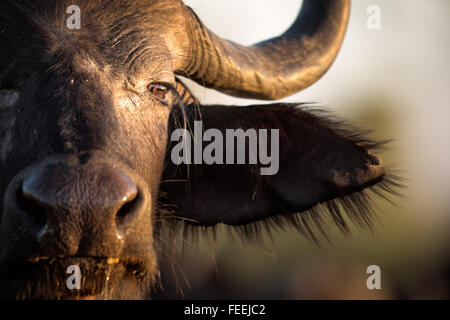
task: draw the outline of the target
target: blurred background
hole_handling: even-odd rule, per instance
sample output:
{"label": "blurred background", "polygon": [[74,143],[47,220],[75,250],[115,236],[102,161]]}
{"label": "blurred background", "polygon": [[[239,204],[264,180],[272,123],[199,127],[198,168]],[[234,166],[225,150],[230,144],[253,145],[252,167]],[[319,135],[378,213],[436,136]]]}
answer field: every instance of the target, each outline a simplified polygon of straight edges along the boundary
{"label": "blurred background", "polygon": [[[291,102],[318,102],[358,126],[372,130],[374,139],[393,139],[388,149],[380,155],[387,167],[401,170],[405,185],[404,196],[392,198],[395,205],[381,199],[376,200],[380,220],[372,233],[354,228],[352,237],[343,236],[333,225],[326,226],[332,244],[324,242],[320,247],[311,243],[295,230],[279,231],[261,245],[233,240],[227,235],[226,227],[219,227],[216,242],[210,237],[201,237],[196,245],[180,237],[177,276],[164,278],[165,296],[176,287],[178,294],[168,298],[345,299],[449,299],[450,225],[450,24],[448,17],[450,2],[446,0],[353,0],[348,33],[335,63],[323,78],[311,87],[284,100]],[[278,35],[288,28],[295,18],[301,5],[301,0],[270,1],[266,0],[184,0],[186,4],[192,7],[207,26],[219,36],[248,45]],[[229,97],[186,81],[202,103],[213,103],[242,105],[262,102]],[[366,286],[367,275],[366,270],[369,265],[378,265],[381,269],[381,290],[368,290]],[[371,5],[379,6],[381,15],[380,29],[371,29],[366,26],[371,15],[367,11]]]}

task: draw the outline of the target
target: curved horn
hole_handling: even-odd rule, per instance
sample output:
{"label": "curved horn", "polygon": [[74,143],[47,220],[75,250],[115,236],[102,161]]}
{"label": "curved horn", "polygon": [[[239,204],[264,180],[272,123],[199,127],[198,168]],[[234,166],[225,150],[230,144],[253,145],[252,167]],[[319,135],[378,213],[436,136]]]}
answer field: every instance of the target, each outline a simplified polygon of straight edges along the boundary
{"label": "curved horn", "polygon": [[345,33],[349,16],[350,6],[350,0],[304,0],[301,11],[292,26],[280,36],[251,46],[243,46],[228,40],[221,39],[205,27],[192,10],[188,6],[186,12],[187,32],[185,50],[179,58],[175,59],[176,73],[187,76],[204,86],[216,89],[230,95],[247,98],[268,99],[279,99],[295,93],[309,86],[315,82],[326,72],[333,62],[341,46]]}

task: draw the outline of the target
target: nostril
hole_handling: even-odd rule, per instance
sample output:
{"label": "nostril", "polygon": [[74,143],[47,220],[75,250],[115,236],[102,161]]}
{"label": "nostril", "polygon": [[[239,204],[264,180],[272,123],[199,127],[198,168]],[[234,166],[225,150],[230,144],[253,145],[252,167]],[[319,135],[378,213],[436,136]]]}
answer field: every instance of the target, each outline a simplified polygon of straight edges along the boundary
{"label": "nostril", "polygon": [[31,217],[36,225],[41,226],[45,226],[47,219],[47,215],[45,210],[41,203],[31,195],[24,191],[21,187],[16,194],[16,199],[18,207],[30,217]]}
{"label": "nostril", "polygon": [[131,215],[134,211],[135,212],[139,202],[139,195],[140,194],[136,193],[126,199],[124,197],[124,201],[117,213],[116,216],[117,225],[119,225],[125,222],[126,218]]}

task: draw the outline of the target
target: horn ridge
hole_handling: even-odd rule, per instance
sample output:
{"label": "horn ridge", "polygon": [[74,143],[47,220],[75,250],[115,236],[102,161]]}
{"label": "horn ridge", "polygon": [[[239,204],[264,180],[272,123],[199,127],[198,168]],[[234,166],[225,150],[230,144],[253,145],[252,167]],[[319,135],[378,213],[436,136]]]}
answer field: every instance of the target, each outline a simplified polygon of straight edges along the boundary
{"label": "horn ridge", "polygon": [[299,14],[290,28],[280,36],[249,46],[244,46],[232,41],[222,39],[205,27],[197,16],[190,8],[186,6],[186,38],[189,43],[183,47],[188,48],[183,56],[183,62],[179,63],[176,73],[187,76],[201,85],[218,90],[226,94],[239,97],[272,100],[283,98],[302,90],[319,80],[333,63],[342,44],[348,22],[350,7],[350,0],[304,0]]}

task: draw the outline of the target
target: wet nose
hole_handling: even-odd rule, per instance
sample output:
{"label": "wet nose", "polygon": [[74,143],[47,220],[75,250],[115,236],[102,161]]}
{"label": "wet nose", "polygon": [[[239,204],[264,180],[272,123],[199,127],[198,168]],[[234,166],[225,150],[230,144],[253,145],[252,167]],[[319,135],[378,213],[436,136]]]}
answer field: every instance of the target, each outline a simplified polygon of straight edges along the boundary
{"label": "wet nose", "polygon": [[138,187],[131,177],[109,164],[96,162],[85,164],[70,164],[64,163],[48,165],[38,168],[24,178],[23,182],[18,191],[17,199],[18,207],[29,216],[30,229],[54,230],[60,227],[71,228],[69,232],[79,229],[87,230],[97,234],[106,233],[117,238],[137,215],[139,198]]}

